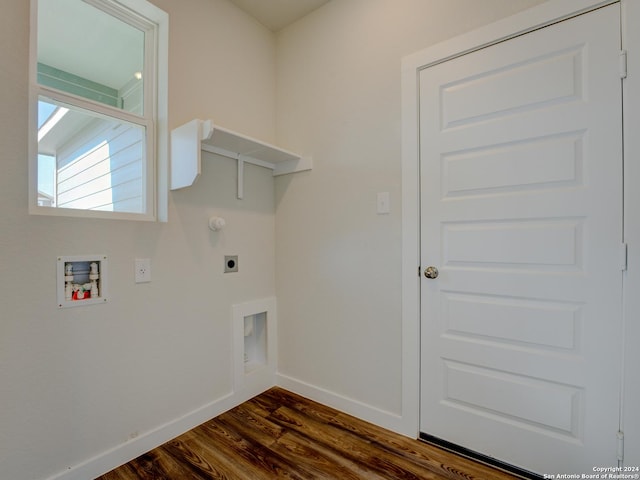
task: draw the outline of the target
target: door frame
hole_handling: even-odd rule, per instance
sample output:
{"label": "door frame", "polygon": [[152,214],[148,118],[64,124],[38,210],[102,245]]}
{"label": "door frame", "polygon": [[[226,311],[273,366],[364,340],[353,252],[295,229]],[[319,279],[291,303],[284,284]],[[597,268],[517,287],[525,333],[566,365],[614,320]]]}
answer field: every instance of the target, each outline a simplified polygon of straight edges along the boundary
{"label": "door frame", "polygon": [[[640,3],[636,0],[549,0],[544,3],[515,15],[405,57],[402,61],[402,314],[402,432],[415,438],[419,435],[420,383],[420,278],[417,273],[420,262],[420,194],[419,137],[419,71],[425,68],[598,8],[615,3],[621,3],[622,48],[640,44],[640,31],[629,26],[640,24]],[[631,407],[640,404],[640,382],[632,368],[625,367],[640,364],[640,300],[640,296],[626,293],[640,290],[640,261],[640,217],[625,207],[624,214],[625,241],[628,245],[627,266],[623,280],[623,307],[624,337],[622,411],[620,428],[625,434],[625,465],[640,466],[640,429],[630,430],[631,426],[640,424],[640,411]],[[640,205],[640,163],[634,159],[640,159],[640,136],[636,133],[640,126],[640,75],[632,75],[640,66],[640,60],[631,53],[627,58],[628,75],[623,83],[624,141],[623,149],[624,163],[624,205]]]}

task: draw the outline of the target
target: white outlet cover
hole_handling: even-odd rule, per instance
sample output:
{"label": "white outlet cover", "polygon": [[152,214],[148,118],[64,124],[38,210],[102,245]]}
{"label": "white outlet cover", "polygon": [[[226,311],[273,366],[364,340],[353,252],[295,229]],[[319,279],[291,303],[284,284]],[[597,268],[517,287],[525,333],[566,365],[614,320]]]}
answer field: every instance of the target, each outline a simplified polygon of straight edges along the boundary
{"label": "white outlet cover", "polygon": [[135,259],[135,283],[144,283],[151,282],[151,260],[147,258],[148,259]]}

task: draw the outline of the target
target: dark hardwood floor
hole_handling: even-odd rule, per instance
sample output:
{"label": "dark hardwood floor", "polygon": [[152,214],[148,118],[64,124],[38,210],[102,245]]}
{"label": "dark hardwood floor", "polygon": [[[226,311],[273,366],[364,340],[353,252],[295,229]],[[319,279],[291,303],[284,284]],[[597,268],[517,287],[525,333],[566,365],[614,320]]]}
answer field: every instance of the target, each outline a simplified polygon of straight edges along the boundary
{"label": "dark hardwood floor", "polygon": [[262,394],[122,466],[100,477],[99,480],[166,479],[203,479],[256,480],[282,478],[305,480],[314,479],[365,480],[388,479],[465,479],[508,480],[516,477],[444,451],[420,441],[407,438],[388,431],[279,388],[274,388]]}

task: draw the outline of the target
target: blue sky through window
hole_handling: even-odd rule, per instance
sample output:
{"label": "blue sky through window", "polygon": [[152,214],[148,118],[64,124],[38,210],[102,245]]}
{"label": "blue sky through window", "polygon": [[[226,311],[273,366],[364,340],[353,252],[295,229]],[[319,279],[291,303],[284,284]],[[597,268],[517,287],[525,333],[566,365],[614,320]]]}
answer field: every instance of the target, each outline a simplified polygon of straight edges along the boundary
{"label": "blue sky through window", "polygon": [[57,106],[52,104],[41,101],[38,101],[38,129],[40,129],[45,122],[49,119],[55,110],[56,110]]}
{"label": "blue sky through window", "polygon": [[[38,189],[39,193],[51,197],[55,203],[55,185],[56,165],[54,156],[38,154]],[[42,101],[38,101],[38,130],[49,120],[58,107],[55,105]]]}

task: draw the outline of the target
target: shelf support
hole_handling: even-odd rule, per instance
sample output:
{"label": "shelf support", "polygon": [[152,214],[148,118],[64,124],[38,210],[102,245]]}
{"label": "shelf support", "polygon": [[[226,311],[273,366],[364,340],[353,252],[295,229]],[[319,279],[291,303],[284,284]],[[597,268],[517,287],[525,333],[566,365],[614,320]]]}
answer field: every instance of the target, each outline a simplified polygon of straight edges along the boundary
{"label": "shelf support", "polygon": [[237,198],[242,200],[244,195],[244,160],[242,156],[243,155],[239,155],[237,161]]}

